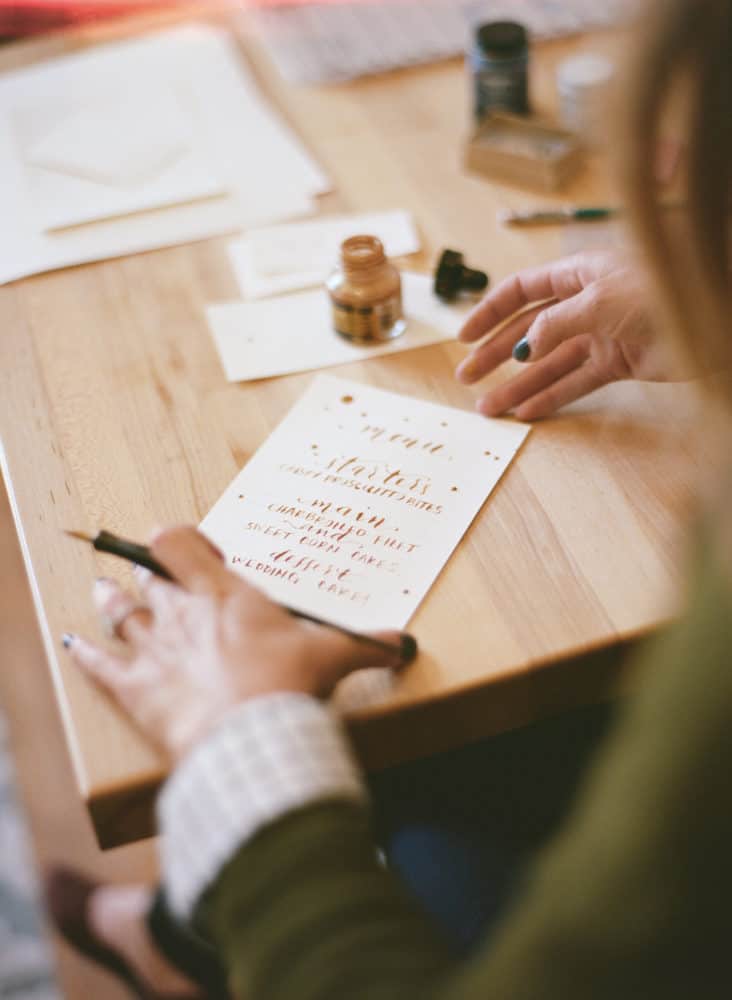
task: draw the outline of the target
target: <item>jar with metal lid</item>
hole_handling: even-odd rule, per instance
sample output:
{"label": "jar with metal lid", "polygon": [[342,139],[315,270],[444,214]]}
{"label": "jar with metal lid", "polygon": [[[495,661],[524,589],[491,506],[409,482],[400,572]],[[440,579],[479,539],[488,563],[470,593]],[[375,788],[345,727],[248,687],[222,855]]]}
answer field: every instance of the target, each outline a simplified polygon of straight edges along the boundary
{"label": "jar with metal lid", "polygon": [[392,340],[407,329],[402,306],[401,281],[398,269],[387,259],[380,239],[369,235],[356,235],[344,241],[341,246],[340,264],[325,283],[331,299],[334,329],[342,336],[349,340],[362,343]]}
{"label": "jar with metal lid", "polygon": [[475,30],[473,46],[468,59],[471,72],[474,96],[474,117],[479,122],[489,111],[500,110],[518,114],[527,114],[529,110],[528,93],[528,63],[529,51],[527,30],[523,25],[512,21],[497,21],[480,24]]}
{"label": "jar with metal lid", "polygon": [[607,140],[609,113],[608,103],[612,88],[615,69],[611,60],[600,54],[587,52],[574,55],[559,64],[556,75],[561,117],[565,126],[579,134],[589,145],[600,145]]}

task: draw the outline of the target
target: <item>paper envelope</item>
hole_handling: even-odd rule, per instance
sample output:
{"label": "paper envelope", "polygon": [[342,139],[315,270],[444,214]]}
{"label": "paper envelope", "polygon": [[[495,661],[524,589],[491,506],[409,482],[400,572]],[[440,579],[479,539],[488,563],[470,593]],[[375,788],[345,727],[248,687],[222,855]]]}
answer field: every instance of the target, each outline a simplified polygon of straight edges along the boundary
{"label": "paper envelope", "polygon": [[195,137],[195,125],[180,96],[168,87],[157,93],[120,91],[94,95],[76,105],[34,107],[15,112],[14,123],[24,169],[24,175],[38,224],[47,231],[223,194],[227,187],[218,176]]}

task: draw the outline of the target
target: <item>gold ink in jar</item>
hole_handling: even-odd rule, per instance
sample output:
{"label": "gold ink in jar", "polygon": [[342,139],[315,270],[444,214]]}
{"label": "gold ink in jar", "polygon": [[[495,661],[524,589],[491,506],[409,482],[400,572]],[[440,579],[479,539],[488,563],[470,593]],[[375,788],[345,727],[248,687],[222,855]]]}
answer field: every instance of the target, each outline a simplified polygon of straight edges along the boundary
{"label": "gold ink in jar", "polygon": [[396,267],[387,259],[381,241],[372,235],[356,235],[342,242],[340,265],[327,280],[326,286],[331,298],[333,322],[336,332],[348,340],[363,343],[392,340],[403,333],[407,325],[403,315],[400,276]]}

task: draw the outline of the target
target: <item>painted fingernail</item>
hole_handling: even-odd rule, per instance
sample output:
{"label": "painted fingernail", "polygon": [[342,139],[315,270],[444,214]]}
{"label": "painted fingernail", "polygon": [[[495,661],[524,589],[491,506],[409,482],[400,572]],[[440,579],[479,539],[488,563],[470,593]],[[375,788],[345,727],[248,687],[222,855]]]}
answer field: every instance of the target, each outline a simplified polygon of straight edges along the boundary
{"label": "painted fingernail", "polygon": [[68,633],[64,633],[61,638],[62,646],[63,644],[64,649],[69,649],[73,642],[75,638],[74,634]]}
{"label": "painted fingernail", "polygon": [[409,663],[416,657],[418,650],[417,640],[411,635],[407,633],[403,633],[400,640],[400,647],[401,659],[404,664]]}
{"label": "painted fingernail", "polygon": [[528,341],[527,337],[523,337],[514,346],[512,354],[514,359],[521,362],[528,360],[531,352],[531,347]]}

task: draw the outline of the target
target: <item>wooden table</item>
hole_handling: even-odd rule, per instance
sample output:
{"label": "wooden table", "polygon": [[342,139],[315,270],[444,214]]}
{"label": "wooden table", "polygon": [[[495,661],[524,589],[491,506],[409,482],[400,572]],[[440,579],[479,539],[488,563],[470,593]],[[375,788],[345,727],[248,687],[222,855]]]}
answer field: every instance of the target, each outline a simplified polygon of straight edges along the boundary
{"label": "wooden table", "polygon": [[[90,599],[90,582],[101,573],[130,581],[129,568],[63,537],[62,528],[105,528],[143,539],[155,524],[199,521],[312,378],[310,374],[241,385],[226,384],[204,320],[204,304],[238,297],[223,239],[37,276],[0,289],[0,429],[4,451],[3,467],[78,780],[103,847],[150,834],[152,800],[165,769],[163,760],[101,694],[68,664],[58,640],[64,630],[100,637]],[[682,389],[627,384],[602,391],[538,427],[445,568],[411,624],[422,654],[376,705],[361,705],[358,683],[340,696],[365,766],[377,767],[506,729],[556,709],[605,696],[615,683],[617,656],[577,659],[577,653],[609,647],[652,627],[664,617],[678,585],[678,525],[691,501],[701,460],[693,434],[695,405]],[[414,212],[426,246],[417,264],[427,271],[443,246],[457,247],[497,281],[511,270],[560,255],[566,235],[558,229],[505,231],[496,222],[496,207],[535,204],[538,197],[463,174],[459,156],[467,125],[467,87],[459,60],[328,88],[290,89],[277,78],[265,59],[247,44],[263,87],[335,180],[337,194],[323,200],[323,209],[373,210],[399,206]],[[343,367],[339,374],[469,410],[479,390],[458,386],[451,373],[465,349],[451,343]],[[580,43],[567,41],[543,45],[536,53],[533,81],[536,103],[552,92],[554,63]],[[7,68],[77,46],[81,38],[69,36],[0,50],[0,68]],[[613,197],[600,162],[591,162],[562,198],[589,203]]]}

